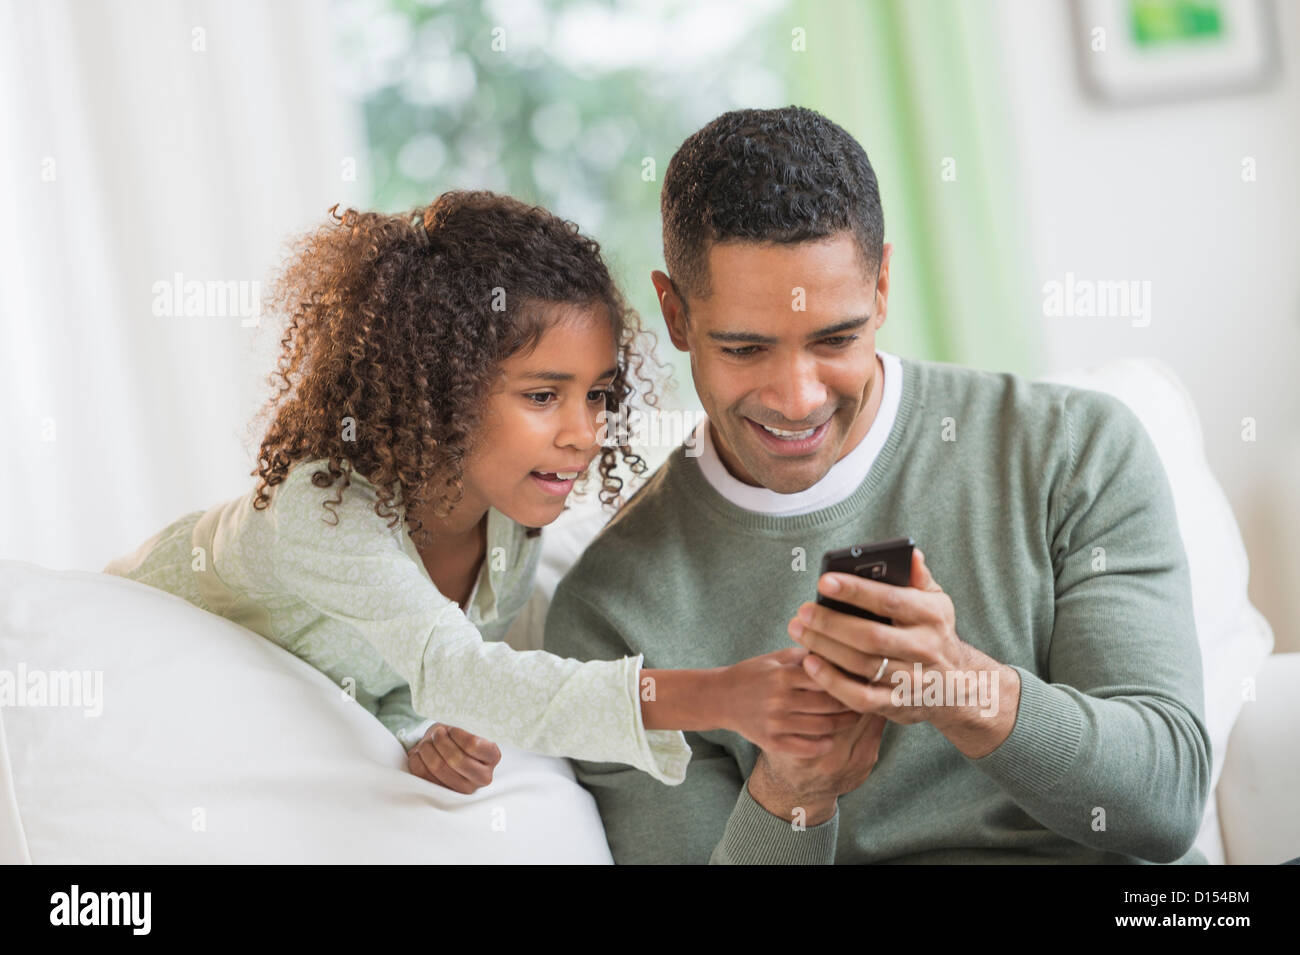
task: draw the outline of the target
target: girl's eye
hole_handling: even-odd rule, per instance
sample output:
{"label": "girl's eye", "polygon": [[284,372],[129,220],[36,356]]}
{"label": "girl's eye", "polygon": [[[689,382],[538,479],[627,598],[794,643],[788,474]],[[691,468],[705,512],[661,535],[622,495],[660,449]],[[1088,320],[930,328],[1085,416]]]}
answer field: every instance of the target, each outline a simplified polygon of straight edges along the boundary
{"label": "girl's eye", "polygon": [[[534,393],[526,393],[525,397],[536,406],[544,407],[552,403],[551,399],[558,398],[557,394],[553,392],[538,392]],[[597,389],[588,392],[587,397],[590,402],[603,402],[613,393],[608,389]]]}

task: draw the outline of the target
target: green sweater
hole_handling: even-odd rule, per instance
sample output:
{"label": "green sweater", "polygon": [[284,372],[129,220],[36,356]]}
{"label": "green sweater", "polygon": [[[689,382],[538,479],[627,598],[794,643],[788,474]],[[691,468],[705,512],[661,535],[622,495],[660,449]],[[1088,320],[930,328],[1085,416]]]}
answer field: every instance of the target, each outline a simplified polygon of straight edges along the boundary
{"label": "green sweater", "polygon": [[877,765],[862,786],[840,797],[834,818],[802,830],[753,801],[745,785],[759,750],[732,731],[685,733],[693,754],[684,783],[671,789],[624,765],[574,760],[577,777],[595,798],[617,863],[792,862],[812,863],[1205,862],[1193,845],[1209,792],[1211,751],[1203,716],[1202,674],[1187,564],[1167,477],[1143,424],[1122,401],[1102,393],[903,357],[903,392],[894,426],[862,485],[845,501],[808,514],[780,518],[742,509],[714,490],[681,446],[607,525],[558,586],[547,617],[545,645],[549,652],[589,660],[641,654],[650,668],[711,668],[794,645],[785,628],[800,603],[814,599],[822,551],[910,535],[954,606],[959,637],[1020,673],[1018,718],[1008,739],[982,759],[967,758],[930,724],[886,724]]}

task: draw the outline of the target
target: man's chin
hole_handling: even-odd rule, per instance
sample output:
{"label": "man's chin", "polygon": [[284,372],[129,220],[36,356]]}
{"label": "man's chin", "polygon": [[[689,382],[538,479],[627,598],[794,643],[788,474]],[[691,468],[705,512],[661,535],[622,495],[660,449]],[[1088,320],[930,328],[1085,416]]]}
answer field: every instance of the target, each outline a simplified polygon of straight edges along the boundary
{"label": "man's chin", "polygon": [[807,490],[819,482],[829,471],[830,465],[821,454],[807,458],[774,461],[771,457],[767,457],[760,466],[749,468],[750,473],[763,487],[776,493],[793,494]]}

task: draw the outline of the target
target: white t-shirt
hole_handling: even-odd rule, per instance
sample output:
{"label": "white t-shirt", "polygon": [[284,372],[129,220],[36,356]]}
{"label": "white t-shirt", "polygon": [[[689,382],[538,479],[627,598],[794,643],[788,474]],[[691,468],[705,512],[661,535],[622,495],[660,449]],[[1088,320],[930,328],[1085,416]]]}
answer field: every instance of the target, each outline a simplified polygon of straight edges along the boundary
{"label": "white t-shirt", "polygon": [[710,485],[731,502],[747,510],[778,516],[791,516],[808,513],[836,504],[850,496],[862,483],[889,435],[898,411],[902,390],[902,365],[898,356],[876,349],[884,368],[883,394],[881,404],[868,432],[851,452],[835,463],[820,481],[805,490],[789,494],[779,493],[764,487],[745,484],[733,476],[722,463],[712,439],[710,424],[707,418],[699,424],[697,440],[700,452],[696,459],[703,475]]}

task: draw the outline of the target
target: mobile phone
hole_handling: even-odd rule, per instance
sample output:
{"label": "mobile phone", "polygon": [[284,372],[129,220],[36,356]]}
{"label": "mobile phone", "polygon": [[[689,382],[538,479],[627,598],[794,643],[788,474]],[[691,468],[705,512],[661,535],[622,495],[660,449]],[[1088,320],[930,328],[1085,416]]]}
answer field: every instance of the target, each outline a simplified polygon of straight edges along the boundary
{"label": "mobile phone", "polygon": [[[905,537],[829,551],[823,555],[820,574],[833,572],[852,574],[898,586],[910,586],[912,554],[915,545],[913,539]],[[818,604],[840,612],[891,625],[893,620],[864,609],[825,596],[818,592],[816,599]]]}

